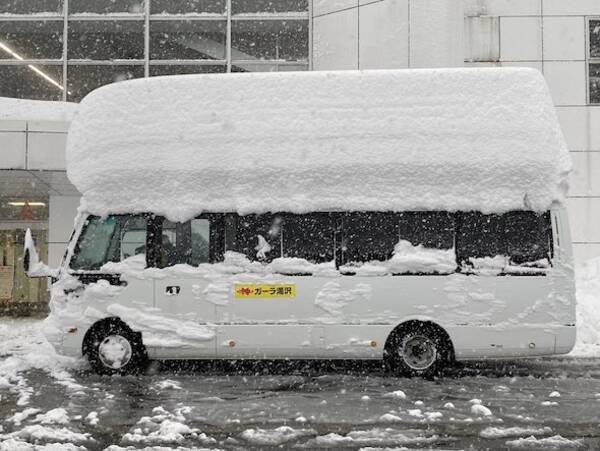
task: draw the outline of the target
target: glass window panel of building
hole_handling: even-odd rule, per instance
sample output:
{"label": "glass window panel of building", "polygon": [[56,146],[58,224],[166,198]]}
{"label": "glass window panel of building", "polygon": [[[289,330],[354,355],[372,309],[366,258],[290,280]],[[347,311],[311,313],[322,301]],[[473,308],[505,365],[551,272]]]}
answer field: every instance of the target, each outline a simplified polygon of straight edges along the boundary
{"label": "glass window panel of building", "polygon": [[63,20],[41,21],[37,21],[0,21],[0,59],[22,59],[26,60],[43,59],[61,59],[63,52]]}
{"label": "glass window panel of building", "polygon": [[151,10],[151,14],[175,15],[180,14],[206,14],[225,15],[226,11],[226,0],[152,0],[150,4]]}
{"label": "glass window panel of building", "polygon": [[143,14],[145,10],[145,5],[143,0],[69,0],[68,6],[69,10],[69,14],[79,14],[84,13],[101,14],[120,13]]}
{"label": "glass window panel of building", "polygon": [[0,14],[37,14],[41,13],[50,14],[61,14],[63,10],[63,0],[2,0],[0,3]]}
{"label": "glass window panel of building", "polygon": [[143,64],[133,65],[93,65],[69,64],[68,68],[67,93],[67,100],[74,101],[79,101],[86,95],[93,90],[101,86],[112,83],[131,79],[144,77],[144,68]]}
{"label": "glass window panel of building", "polygon": [[227,24],[225,20],[197,21],[181,21],[170,20],[166,21],[150,21],[150,59],[169,60],[190,60],[201,59],[226,60],[226,32]]}
{"label": "glass window panel of building", "polygon": [[589,64],[588,68],[589,72],[588,74],[589,84],[589,102],[592,104],[600,104],[600,18],[598,18],[589,20]]}
{"label": "glass window panel of building", "polygon": [[268,71],[297,71],[309,69],[309,0],[69,0],[68,4],[62,0],[0,0],[0,80],[0,96],[35,99],[80,101],[90,91],[105,84],[133,78],[181,74]]}

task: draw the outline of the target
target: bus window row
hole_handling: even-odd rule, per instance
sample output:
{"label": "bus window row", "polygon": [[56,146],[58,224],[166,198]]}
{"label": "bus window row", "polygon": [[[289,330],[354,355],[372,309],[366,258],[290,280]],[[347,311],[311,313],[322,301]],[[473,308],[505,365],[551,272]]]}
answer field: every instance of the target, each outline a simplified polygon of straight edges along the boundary
{"label": "bus window row", "polygon": [[[144,255],[149,267],[166,267],[178,264],[196,265],[222,261],[226,250],[244,254],[250,261],[258,261],[267,264],[278,258],[302,259],[315,264],[335,261],[336,268],[351,268],[374,262],[386,262],[403,257],[406,264],[406,251],[431,259],[438,250],[442,256],[451,255],[456,270],[469,272],[488,260],[503,258],[510,265],[530,267],[543,267],[549,264],[552,253],[550,214],[525,211],[513,211],[502,215],[473,212],[461,213],[437,212],[405,212],[401,213],[371,212],[294,214],[285,213],[240,216],[235,214],[207,214],[183,223],[176,223],[154,215],[116,215],[103,218],[89,217],[76,247],[70,267],[75,270],[98,269],[106,262],[117,262],[136,255]],[[413,272],[403,264],[401,272]],[[443,272],[449,272],[447,263]]]}

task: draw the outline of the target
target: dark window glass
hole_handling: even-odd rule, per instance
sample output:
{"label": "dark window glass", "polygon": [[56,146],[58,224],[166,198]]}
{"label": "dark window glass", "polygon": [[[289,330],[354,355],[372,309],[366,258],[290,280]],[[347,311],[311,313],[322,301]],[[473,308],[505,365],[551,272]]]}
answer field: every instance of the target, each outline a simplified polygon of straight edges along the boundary
{"label": "dark window glass", "polygon": [[0,21],[0,59],[61,59],[63,51],[63,21]]}
{"label": "dark window glass", "polygon": [[104,85],[115,82],[136,78],[140,78],[144,76],[144,69],[143,65],[135,66],[129,65],[125,66],[117,65],[69,65],[68,70],[68,89],[67,98],[71,101],[79,101],[92,90]]}
{"label": "dark window glass", "polygon": [[173,75],[190,74],[213,73],[223,73],[227,70],[225,65],[151,65],[149,69],[150,76],[158,76]]}
{"label": "dark window glass", "polygon": [[232,24],[232,60],[251,60],[258,59],[294,61],[308,59],[308,22],[303,20],[268,20],[264,21],[248,20],[235,20]]}
{"label": "dark window glass", "polygon": [[589,64],[589,79],[590,87],[589,85],[590,97],[590,103],[596,104],[600,103],[600,64]]}
{"label": "dark window glass", "polygon": [[144,21],[124,21],[104,20],[102,21],[69,21],[68,42],[68,59],[77,59],[108,60],[119,59],[144,59],[144,35],[143,31]]}
{"label": "dark window glass", "polygon": [[533,212],[515,211],[500,215],[486,215],[476,212],[460,214],[460,220],[456,236],[456,246],[458,261],[462,263],[468,263],[470,258],[476,258],[502,256],[509,257],[510,263],[517,264],[530,263],[550,257],[552,251],[551,246],[551,228],[550,217],[549,213],[539,214]]}
{"label": "dark window glass", "polygon": [[399,228],[398,215],[393,213],[377,212],[355,212],[344,215],[343,222],[342,257],[344,263],[365,262],[376,260],[383,261],[389,260],[393,254],[395,245],[399,242]]}
{"label": "dark window glass", "polygon": [[305,215],[295,215],[291,214],[285,215],[283,223],[283,257],[301,258],[313,263],[331,262],[334,258],[334,243],[335,221],[329,213],[313,213]]}
{"label": "dark window glass", "polygon": [[506,255],[510,257],[512,263],[521,264],[546,259],[551,256],[552,248],[551,222],[549,213],[539,214],[533,212],[515,211],[503,215],[503,231],[506,242]]}
{"label": "dark window glass", "polygon": [[69,14],[86,13],[94,13],[98,14],[113,13],[133,13],[140,14],[144,13],[144,0],[69,0]]}
{"label": "dark window glass", "polygon": [[256,215],[252,214],[238,217],[235,226],[235,251],[245,254],[250,260],[269,261],[282,256],[281,248],[282,232],[282,225],[283,219],[281,215],[266,214],[264,215]]}
{"label": "dark window glass", "polygon": [[152,0],[150,5],[152,14],[175,14],[198,13],[202,13],[225,14],[225,0]]}
{"label": "dark window glass", "polygon": [[404,212],[398,214],[399,226],[399,239],[408,241],[414,246],[421,245],[426,248],[441,249],[451,249],[454,245],[454,220],[452,215],[446,212]]}
{"label": "dark window glass", "polygon": [[166,220],[163,221],[161,233],[161,249],[158,256],[158,266],[161,267],[171,266],[177,264],[188,264],[193,266],[197,266],[202,263],[208,263],[210,260],[210,250],[211,224],[209,219],[205,218],[199,218],[183,223],[176,223]]}
{"label": "dark window glass", "polygon": [[500,215],[487,215],[477,212],[459,214],[461,219],[456,236],[456,243],[458,262],[467,262],[470,257],[476,258],[487,257],[492,257],[498,255],[506,255],[506,245],[503,235],[503,229]]}
{"label": "dark window glass", "polygon": [[590,20],[589,24],[589,28],[590,56],[592,58],[600,58],[600,20]]}
{"label": "dark window glass", "polygon": [[87,220],[72,258],[70,264],[71,269],[77,270],[82,269],[99,269],[107,260],[107,253],[109,248],[110,242],[116,228],[116,220],[113,216],[102,220],[97,217],[90,217]]}
{"label": "dark window glass", "polygon": [[93,270],[98,269],[107,262],[117,262],[133,256],[146,253],[147,217],[135,215],[117,215],[102,219],[94,216],[89,217],[80,236],[70,265],[71,269],[78,270],[84,269]]}
{"label": "dark window glass", "polygon": [[289,64],[267,63],[237,62],[233,61],[231,72],[274,72],[297,71],[308,71],[308,64],[300,63],[302,64]]}
{"label": "dark window glass", "polygon": [[15,14],[53,13],[62,13],[63,9],[63,4],[62,0],[2,0],[0,3],[0,14],[4,13]]}
{"label": "dark window glass", "polygon": [[62,100],[63,92],[63,71],[62,66],[36,65],[30,67],[27,65],[12,65],[10,66],[0,65],[0,96],[24,99],[45,100]]}
{"label": "dark window glass", "polygon": [[304,12],[308,11],[308,0],[232,0],[232,14],[249,13],[261,13],[268,12],[272,13],[283,12]]}
{"label": "dark window glass", "polygon": [[150,59],[225,59],[226,21],[151,21],[150,26]]}

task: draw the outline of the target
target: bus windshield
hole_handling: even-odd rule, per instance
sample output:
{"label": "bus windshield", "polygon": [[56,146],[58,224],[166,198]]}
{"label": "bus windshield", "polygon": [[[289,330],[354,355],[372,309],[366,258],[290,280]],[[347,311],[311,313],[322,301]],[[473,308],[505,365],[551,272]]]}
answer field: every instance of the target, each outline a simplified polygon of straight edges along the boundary
{"label": "bus windshield", "polygon": [[74,270],[80,270],[84,269],[91,270],[100,269],[102,265],[108,262],[117,262],[138,254],[145,254],[146,249],[147,217],[139,215],[116,215],[103,218],[91,215],[87,220],[80,237],[69,267]]}

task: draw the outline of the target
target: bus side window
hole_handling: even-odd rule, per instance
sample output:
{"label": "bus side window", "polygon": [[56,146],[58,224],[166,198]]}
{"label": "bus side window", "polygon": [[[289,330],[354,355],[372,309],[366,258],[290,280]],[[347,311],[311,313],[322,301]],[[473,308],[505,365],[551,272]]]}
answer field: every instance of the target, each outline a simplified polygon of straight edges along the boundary
{"label": "bus side window", "polygon": [[454,245],[455,226],[453,217],[450,213],[441,211],[413,211],[409,212],[404,212],[399,214],[399,239],[410,242],[414,246],[421,246],[431,249],[452,249]]}
{"label": "bus side window", "polygon": [[342,251],[344,264],[367,262],[376,260],[381,261],[389,260],[393,254],[395,246],[398,242],[399,230],[398,215],[394,213],[382,212],[352,212],[344,216],[343,225]]}
{"label": "bus side window", "polygon": [[282,216],[278,214],[263,214],[261,215],[251,214],[237,217],[237,224],[235,244],[235,251],[244,254],[252,261],[257,261],[269,262],[274,259],[282,256]]}
{"label": "bus side window", "polygon": [[304,259],[312,263],[322,263],[334,261],[334,243],[335,219],[328,213],[311,213],[309,214],[285,214],[283,222],[283,257],[298,258]]}
{"label": "bus side window", "polygon": [[503,215],[504,231],[507,247],[507,254],[510,258],[510,262],[517,265],[534,263],[549,259],[552,253],[552,244],[551,221],[549,212],[541,213],[526,211],[513,211]]}
{"label": "bus side window", "polygon": [[506,255],[506,245],[503,234],[503,230],[501,216],[496,214],[486,215],[479,212],[469,212],[465,213],[459,213],[460,223],[456,233],[456,248],[457,258],[459,265],[465,264],[469,264],[471,258],[494,257],[500,255]]}
{"label": "bus side window", "polygon": [[119,215],[115,217],[117,221],[117,228],[112,238],[108,253],[108,261],[118,262],[137,255],[146,255],[146,248],[147,228],[148,218],[144,215]]}
{"label": "bus side window", "polygon": [[552,252],[552,241],[550,217],[549,213],[540,214],[529,211],[512,211],[501,215],[493,214],[489,215],[473,212],[460,214],[460,226],[456,235],[456,243],[457,259],[461,265],[471,265],[474,259],[489,257],[503,257],[507,262],[498,261],[497,265],[518,265],[529,264],[547,266],[542,261],[548,262]]}
{"label": "bus side window", "polygon": [[158,266],[163,267],[172,266],[178,264],[188,264],[193,266],[197,266],[202,263],[206,263],[210,262],[211,222],[209,218],[196,218],[192,220],[182,223],[176,223],[165,219],[160,230],[161,237],[157,242],[160,248],[158,259]]}

